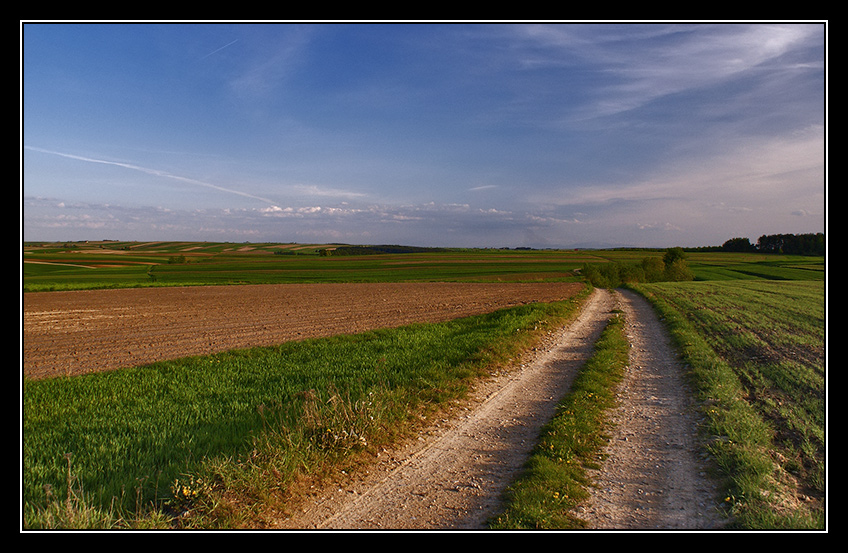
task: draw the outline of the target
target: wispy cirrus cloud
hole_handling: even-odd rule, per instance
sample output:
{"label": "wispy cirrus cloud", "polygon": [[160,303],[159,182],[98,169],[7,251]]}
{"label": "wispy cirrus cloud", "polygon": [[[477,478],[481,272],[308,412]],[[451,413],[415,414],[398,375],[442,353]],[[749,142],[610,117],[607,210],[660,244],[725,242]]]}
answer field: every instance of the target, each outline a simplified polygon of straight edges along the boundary
{"label": "wispy cirrus cloud", "polygon": [[321,27],[306,25],[292,25],[290,26],[260,26],[251,28],[252,39],[243,44],[243,59],[239,68],[229,82],[230,89],[243,99],[266,99],[271,97],[283,87],[294,70],[302,66],[313,37]]}
{"label": "wispy cirrus cloud", "polygon": [[618,199],[649,201],[665,198],[679,198],[714,203],[717,198],[731,199],[749,205],[767,205],[775,199],[783,200],[794,195],[820,201],[824,193],[825,152],[822,137],[824,129],[812,126],[807,132],[788,137],[765,139],[735,144],[733,149],[708,159],[700,158],[676,160],[665,167],[659,168],[646,179],[622,185],[586,187],[582,193],[573,194],[570,201],[577,203],[597,203]]}
{"label": "wispy cirrus cloud", "polygon": [[238,42],[238,39],[236,39],[212,51],[200,58],[201,61],[227,48]]}
{"label": "wispy cirrus cloud", "polygon": [[781,61],[781,57],[795,49],[821,44],[822,26],[818,24],[711,24],[635,24],[516,25],[504,27],[515,43],[514,54],[516,63],[528,70],[573,67],[590,62],[592,69],[580,78],[593,80],[598,84],[592,97],[578,104],[572,115],[576,119],[588,119],[622,113],[642,106],[659,98],[712,85],[751,72],[768,63],[782,63],[787,71],[808,68],[791,58]]}
{"label": "wispy cirrus cloud", "polygon": [[264,197],[191,178],[172,174],[165,171],[145,167],[129,163],[94,158],[54,151],[44,149],[30,146],[23,146],[27,150],[48,154],[76,160],[84,162],[114,166],[136,171],[150,175],[211,189],[228,194],[232,194],[256,200],[273,205],[276,203],[272,200]]}

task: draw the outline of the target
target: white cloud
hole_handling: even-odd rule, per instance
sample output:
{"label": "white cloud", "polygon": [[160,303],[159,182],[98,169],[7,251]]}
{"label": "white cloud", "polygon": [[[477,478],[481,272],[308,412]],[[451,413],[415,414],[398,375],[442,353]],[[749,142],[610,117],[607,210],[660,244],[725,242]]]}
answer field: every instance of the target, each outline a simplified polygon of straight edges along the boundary
{"label": "white cloud", "polygon": [[354,199],[366,197],[367,194],[359,192],[336,188],[319,186],[317,185],[298,184],[287,186],[286,189],[292,193],[300,196],[323,197]]}
{"label": "white cloud", "polygon": [[249,34],[242,43],[243,56],[238,74],[231,79],[230,87],[240,99],[269,101],[282,90],[294,70],[303,64],[305,55],[314,35],[318,28],[312,25],[282,25],[278,26],[253,26]]}

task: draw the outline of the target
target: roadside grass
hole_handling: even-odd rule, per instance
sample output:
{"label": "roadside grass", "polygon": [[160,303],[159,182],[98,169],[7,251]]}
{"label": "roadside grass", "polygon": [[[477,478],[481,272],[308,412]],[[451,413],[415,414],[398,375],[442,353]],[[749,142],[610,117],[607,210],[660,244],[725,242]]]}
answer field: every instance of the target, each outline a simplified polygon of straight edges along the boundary
{"label": "roadside grass", "polygon": [[822,282],[739,280],[727,281],[653,284],[632,287],[648,298],[665,321],[688,369],[708,422],[709,448],[725,480],[725,502],[736,529],[820,529],[824,528],[826,443],[825,436],[825,364],[824,360],[825,316],[824,286]]}
{"label": "roadside grass", "polygon": [[624,333],[624,316],[619,313],[612,317],[596,345],[594,353],[577,375],[569,392],[558,405],[556,415],[544,428],[521,477],[508,488],[505,494],[505,510],[489,521],[489,528],[500,530],[521,529],[544,530],[558,529],[563,530],[584,528],[586,523],[574,515],[574,508],[589,496],[590,481],[585,473],[588,468],[597,468],[601,460],[600,453],[606,441],[609,424],[606,412],[615,405],[615,388],[623,377],[629,354],[629,343]]}
{"label": "roadside grass", "polygon": [[298,495],[292,492],[303,479],[319,478],[331,469],[355,465],[360,455],[372,455],[422,422],[423,418],[461,399],[475,380],[530,346],[545,329],[556,327],[575,315],[589,291],[584,289],[570,300],[549,304],[532,304],[438,324],[425,324],[156,363],[143,367],[75,377],[23,382],[22,401],[23,429],[23,520],[26,529],[63,528],[230,528],[261,526],[265,510],[285,510]]}

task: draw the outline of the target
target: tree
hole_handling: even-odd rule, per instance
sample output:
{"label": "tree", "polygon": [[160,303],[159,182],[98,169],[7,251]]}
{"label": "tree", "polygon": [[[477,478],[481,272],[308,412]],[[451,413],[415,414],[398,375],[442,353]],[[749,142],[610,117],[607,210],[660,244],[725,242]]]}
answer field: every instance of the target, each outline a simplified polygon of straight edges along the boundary
{"label": "tree", "polygon": [[749,239],[747,238],[736,237],[726,241],[722,246],[722,251],[729,252],[748,252],[753,251],[754,248]]}
{"label": "tree", "polygon": [[645,282],[657,282],[662,280],[665,272],[665,265],[662,259],[658,257],[647,257],[642,260],[641,265],[645,278]]}
{"label": "tree", "polygon": [[666,281],[676,282],[683,281],[689,281],[694,280],[694,274],[688,266],[688,263],[683,259],[678,259],[666,266],[664,275]]}
{"label": "tree", "polygon": [[642,267],[638,264],[623,264],[619,269],[619,281],[622,283],[636,283],[645,282],[646,276]]}
{"label": "tree", "polygon": [[685,253],[682,248],[677,247],[668,249],[664,255],[663,260],[665,268],[664,273],[664,281],[687,281],[694,280],[694,275],[688,266]]}
{"label": "tree", "polygon": [[679,260],[684,260],[686,256],[684,250],[679,247],[675,247],[667,249],[663,257],[663,261],[666,267],[668,267],[676,261]]}
{"label": "tree", "polygon": [[824,255],[825,251],[825,238],[823,233],[817,233],[815,234],[802,234],[798,235],[786,234],[764,235],[759,238],[757,244],[757,250],[763,253],[776,253],[802,255]]}

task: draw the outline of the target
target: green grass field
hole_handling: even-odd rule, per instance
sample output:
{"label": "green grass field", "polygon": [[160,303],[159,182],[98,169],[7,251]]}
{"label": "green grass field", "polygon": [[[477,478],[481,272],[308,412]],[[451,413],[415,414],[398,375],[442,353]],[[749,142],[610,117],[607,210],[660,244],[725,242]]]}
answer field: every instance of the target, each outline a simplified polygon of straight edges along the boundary
{"label": "green grass field", "polygon": [[650,299],[668,324],[690,372],[709,423],[711,452],[726,478],[728,508],[738,527],[764,529],[823,528],[826,484],[826,442],[825,289],[823,281],[762,280],[743,279],[679,283],[646,284],[635,287]]}
{"label": "green grass field", "polygon": [[109,244],[108,248],[85,244],[66,249],[27,247],[23,256],[24,290],[29,291],[110,287],[247,284],[307,282],[383,282],[420,281],[575,280],[571,272],[587,259],[597,259],[590,254],[562,256],[562,252],[486,250],[461,250],[346,256],[320,255],[321,250],[332,252],[335,246],[303,246],[255,244],[191,244],[143,245]]}
{"label": "green grass field", "polygon": [[[344,461],[350,453],[386,441],[423,411],[461,394],[469,378],[528,343],[530,329],[564,320],[577,308],[573,302],[525,307],[438,325],[428,325],[159,363],[143,369],[22,383],[24,527],[29,528],[81,528],[169,527],[173,522],[165,515],[177,508],[200,514],[189,521],[194,527],[238,526],[254,515],[253,508],[285,496],[285,486],[275,485]],[[727,482],[727,506],[739,528],[821,528],[825,485],[825,265],[823,257],[695,252],[686,257],[697,281],[638,285],[664,317],[689,368],[711,426],[710,450]],[[301,282],[580,280],[577,270],[587,263],[636,262],[647,256],[663,256],[660,250],[451,250],[336,257],[320,253],[333,245],[108,242],[89,244],[26,244],[23,255],[23,291],[152,286]],[[810,500],[799,505],[789,501],[789,489],[801,490]],[[240,509],[230,511],[222,496],[239,496]]]}

